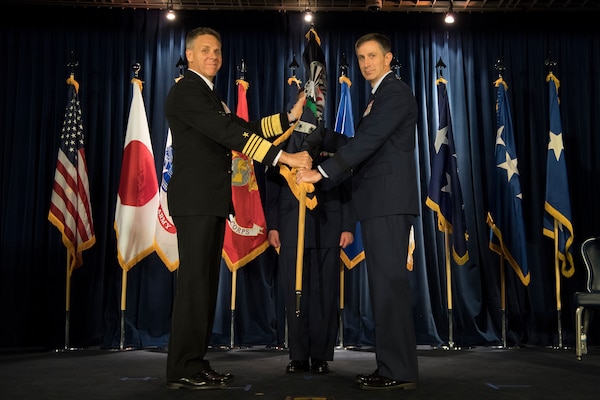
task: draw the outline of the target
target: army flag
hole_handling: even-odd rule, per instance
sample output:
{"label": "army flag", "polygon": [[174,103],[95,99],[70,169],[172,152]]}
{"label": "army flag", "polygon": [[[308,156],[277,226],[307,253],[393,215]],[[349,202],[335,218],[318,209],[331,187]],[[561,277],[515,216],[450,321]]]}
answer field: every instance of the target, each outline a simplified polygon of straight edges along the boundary
{"label": "army flag", "polygon": [[165,148],[161,183],[159,189],[159,203],[156,224],[156,233],[155,237],[156,243],[156,251],[159,256],[167,268],[171,271],[177,270],[179,263],[179,259],[177,235],[177,231],[169,211],[167,193],[169,184],[173,171],[172,163],[173,159],[172,136],[170,128],[167,133],[167,138]]}

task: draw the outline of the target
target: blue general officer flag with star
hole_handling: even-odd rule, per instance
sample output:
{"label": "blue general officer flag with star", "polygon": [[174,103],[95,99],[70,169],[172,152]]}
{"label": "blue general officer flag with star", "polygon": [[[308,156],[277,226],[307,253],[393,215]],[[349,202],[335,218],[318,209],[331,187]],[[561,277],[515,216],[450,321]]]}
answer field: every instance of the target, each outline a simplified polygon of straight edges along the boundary
{"label": "blue general officer flag with star", "polygon": [[467,234],[461,186],[459,180],[456,154],[449,105],[446,82],[445,78],[439,78],[436,82],[438,94],[439,125],[434,144],[434,153],[432,157],[432,170],[428,196],[425,204],[437,213],[438,230],[452,234],[452,254],[456,264],[463,265],[468,261],[469,257],[467,247],[468,234]]}
{"label": "blue general officer flag with star", "polygon": [[573,228],[571,220],[571,209],[568,186],[568,177],[567,173],[558,95],[558,90],[561,82],[550,72],[545,80],[549,82],[549,108],[550,124],[547,159],[546,190],[546,198],[544,206],[543,235],[558,240],[558,252],[557,256],[560,262],[562,275],[568,278],[574,274],[574,264],[571,249],[573,242]]}
{"label": "blue general officer flag with star", "polygon": [[495,149],[495,174],[494,178],[495,184],[491,199],[487,222],[491,226],[489,248],[503,256],[510,264],[524,285],[529,285],[530,275],[528,268],[524,223],[522,213],[522,197],[513,127],[507,95],[508,84],[500,77],[495,83],[497,90],[497,129]]}

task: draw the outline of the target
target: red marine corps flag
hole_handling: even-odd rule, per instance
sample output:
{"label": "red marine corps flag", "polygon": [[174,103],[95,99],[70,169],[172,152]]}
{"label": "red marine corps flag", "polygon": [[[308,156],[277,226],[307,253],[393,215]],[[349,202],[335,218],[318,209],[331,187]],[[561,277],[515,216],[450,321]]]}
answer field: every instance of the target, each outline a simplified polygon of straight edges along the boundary
{"label": "red marine corps flag", "polygon": [[[266,222],[259,190],[254,170],[253,161],[241,153],[232,151],[232,199],[235,212],[235,216],[230,216],[226,228],[222,255],[229,269],[234,271],[242,267],[266,250],[268,243],[266,231]],[[236,115],[248,121],[249,117],[246,93],[249,85],[245,80],[239,78],[237,82],[238,90],[238,101]]]}

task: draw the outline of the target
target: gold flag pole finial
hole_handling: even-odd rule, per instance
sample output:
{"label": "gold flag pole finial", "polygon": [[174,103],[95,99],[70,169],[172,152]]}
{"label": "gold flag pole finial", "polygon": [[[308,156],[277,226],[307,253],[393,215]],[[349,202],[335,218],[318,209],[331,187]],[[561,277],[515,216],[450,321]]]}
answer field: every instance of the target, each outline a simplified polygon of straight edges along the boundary
{"label": "gold flag pole finial", "polygon": [[134,77],[131,82],[134,83],[138,84],[141,92],[143,89],[143,82],[140,78],[139,80],[139,72],[141,69],[141,65],[140,63],[137,63],[133,64],[132,68],[134,72]]}
{"label": "gold flag pole finial", "polygon": [[69,58],[67,65],[69,69],[69,78],[67,78],[66,83],[69,84],[73,85],[75,88],[76,93],[78,93],[79,88],[79,84],[75,79],[74,75],[75,71],[75,67],[78,66],[78,62],[75,58],[74,51],[70,51]]}

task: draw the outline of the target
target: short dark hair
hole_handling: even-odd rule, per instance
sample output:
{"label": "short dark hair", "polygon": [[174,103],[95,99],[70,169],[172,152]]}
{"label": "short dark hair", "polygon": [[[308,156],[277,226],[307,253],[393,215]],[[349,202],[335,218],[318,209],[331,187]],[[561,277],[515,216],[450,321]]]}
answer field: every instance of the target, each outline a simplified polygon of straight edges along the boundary
{"label": "short dark hair", "polygon": [[221,37],[219,33],[215,30],[211,28],[207,27],[198,27],[190,31],[186,36],[186,49],[190,49],[193,47],[193,43],[196,38],[201,35],[211,35],[215,37],[221,45]]}
{"label": "short dark hair", "polygon": [[376,41],[382,49],[384,54],[391,52],[391,41],[386,35],[378,33],[369,33],[362,36],[356,41],[355,46],[355,51],[363,44],[368,41]]}

